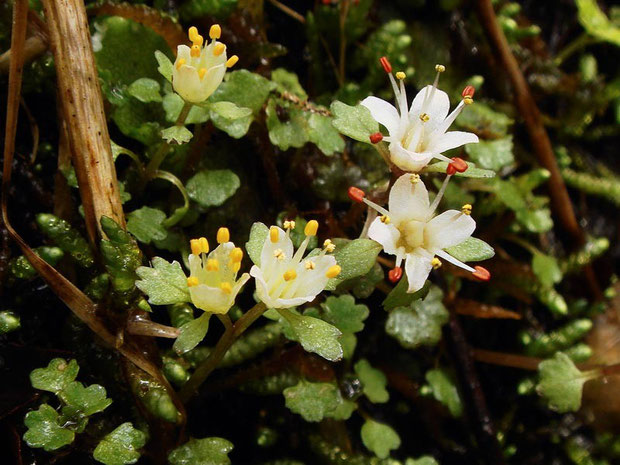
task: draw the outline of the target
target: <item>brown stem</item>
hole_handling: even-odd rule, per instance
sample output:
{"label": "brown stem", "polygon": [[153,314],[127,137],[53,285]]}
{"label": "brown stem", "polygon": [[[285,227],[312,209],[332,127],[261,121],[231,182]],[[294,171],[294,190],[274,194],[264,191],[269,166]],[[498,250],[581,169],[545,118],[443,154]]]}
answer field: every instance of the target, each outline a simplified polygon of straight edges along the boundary
{"label": "brown stem", "polygon": [[163,325],[138,316],[134,318],[131,318],[127,321],[126,328],[127,333],[135,335],[151,337],[157,337],[173,339],[177,338],[180,333],[179,328]]}
{"label": "brown stem", "polygon": [[536,371],[540,362],[544,359],[537,358],[514,354],[478,349],[472,349],[471,353],[474,359],[480,362],[497,365],[528,370]]}
{"label": "brown stem", "polygon": [[306,22],[305,17],[295,11],[277,0],[269,0],[270,3],[283,12],[289,16],[303,24]]}
{"label": "brown stem", "polygon": [[525,123],[534,150],[540,164],[551,172],[549,183],[549,193],[554,211],[563,227],[570,235],[575,245],[580,247],[585,241],[585,236],[577,221],[566,187],[559,171],[550,140],[547,133],[539,110],[516,60],[510,49],[508,42],[497,20],[491,0],[476,0],[480,21],[492,47],[493,47],[506,71],[514,89],[515,103]]}

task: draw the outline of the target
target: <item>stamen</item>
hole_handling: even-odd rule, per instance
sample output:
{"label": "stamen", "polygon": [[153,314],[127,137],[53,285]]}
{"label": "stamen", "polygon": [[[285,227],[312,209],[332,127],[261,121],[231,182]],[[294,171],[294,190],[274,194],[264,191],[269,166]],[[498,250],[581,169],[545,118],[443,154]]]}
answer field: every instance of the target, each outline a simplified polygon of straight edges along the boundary
{"label": "stamen", "polygon": [[331,279],[337,277],[340,273],[342,268],[338,265],[332,265],[327,271],[325,275],[327,278]]}
{"label": "stamen", "polygon": [[191,39],[193,43],[193,45],[198,45],[196,46],[202,47],[203,43],[204,43],[204,39],[200,34],[196,34],[193,39]]}
{"label": "stamen", "polygon": [[471,204],[466,204],[461,207],[461,212],[466,215],[471,215],[472,211],[472,207],[473,208]]}
{"label": "stamen", "polygon": [[383,135],[379,132],[371,134],[369,138],[372,144],[376,144],[382,141],[383,139]]}
{"label": "stamen", "polygon": [[178,60],[176,66],[177,70],[179,70],[186,62],[186,60],[182,58]]}
{"label": "stamen", "polygon": [[450,263],[472,273],[474,273],[476,270],[457,259],[453,257],[449,254],[443,250],[439,250],[435,252],[437,256],[441,257],[441,258]]}
{"label": "stamen", "polygon": [[229,68],[233,67],[238,61],[239,59],[240,58],[236,55],[234,55],[228,59],[226,63],[226,67]]}
{"label": "stamen", "polygon": [[430,116],[426,113],[421,113],[419,117],[422,122],[428,122],[430,120]]}
{"label": "stamen", "polygon": [[354,202],[361,203],[364,201],[365,193],[360,189],[356,187],[351,186],[348,190],[348,195],[350,199]]}
{"label": "stamen", "polygon": [[241,266],[241,263],[239,262],[237,262],[232,264],[232,269],[234,273],[236,273],[240,270]]}
{"label": "stamen", "polygon": [[420,180],[420,178],[419,174],[410,174],[410,181],[412,185],[413,185],[417,184]]}
{"label": "stamen", "polygon": [[232,250],[230,254],[230,258],[233,263],[238,263],[242,261],[243,256],[243,252],[241,248],[237,247]]}
{"label": "stamen", "polygon": [[217,43],[219,44],[216,44],[213,50],[214,57],[215,56],[219,56],[226,50],[226,46],[222,43]]}
{"label": "stamen", "polygon": [[380,217],[380,221],[385,224],[390,224],[391,220],[389,216],[388,215],[384,215]]}
{"label": "stamen", "polygon": [[313,261],[309,260],[305,262],[305,269],[308,270],[314,270],[316,265],[315,264]]}
{"label": "stamen", "polygon": [[381,214],[385,216],[389,217],[389,211],[383,207],[365,198],[363,200],[364,204],[365,203],[369,206],[374,209]]}
{"label": "stamen", "polygon": [[219,24],[215,24],[210,27],[209,33],[209,37],[212,39],[219,39],[221,36],[221,32],[222,32],[221,28]]}
{"label": "stamen", "polygon": [[327,253],[331,253],[335,251],[336,246],[332,241],[331,239],[326,239],[323,244],[323,248]]}
{"label": "stamen", "polygon": [[431,264],[433,268],[433,269],[437,269],[441,267],[442,266],[442,262],[436,257],[435,257],[431,260]]}
{"label": "stamen", "polygon": [[192,254],[197,255],[199,255],[201,252],[201,248],[200,244],[199,239],[194,239],[190,240],[190,246]]}
{"label": "stamen", "polygon": [[308,236],[316,236],[318,229],[318,222],[315,220],[310,220],[307,224],[304,230],[305,235]]}
{"label": "stamen", "polygon": [[403,272],[402,268],[398,266],[396,266],[388,272],[388,277],[390,281],[390,282],[395,283],[399,281],[401,279]]}
{"label": "stamen", "polygon": [[188,31],[188,36],[190,40],[190,41],[194,42],[197,36],[199,35],[198,30],[195,26],[191,26]]}
{"label": "stamen", "polygon": [[208,271],[218,271],[219,269],[219,263],[217,259],[208,259],[206,265],[207,272]]}
{"label": "stamen", "polygon": [[404,72],[400,71],[401,72],[397,72],[395,76],[396,76],[397,79],[402,80],[406,79],[406,74]]}
{"label": "stamen", "polygon": [[220,244],[226,243],[230,241],[230,233],[227,227],[221,227],[218,229],[217,236],[217,242]]}
{"label": "stamen", "polygon": [[197,45],[192,45],[190,51],[190,56],[195,58],[200,57],[201,51],[201,47]]}
{"label": "stamen", "polygon": [[279,230],[276,226],[272,226],[270,229],[269,234],[270,239],[272,243],[274,243],[278,242],[279,238]]}
{"label": "stamen", "polygon": [[274,257],[278,260],[283,260],[287,257],[281,249],[276,249],[273,253]]}
{"label": "stamen", "polygon": [[295,229],[296,225],[295,221],[291,220],[286,220],[283,222],[283,226],[287,231],[290,230]]}
{"label": "stamen", "polygon": [[199,283],[199,282],[198,278],[191,276],[187,278],[187,283],[188,287],[193,287],[198,285]]}
{"label": "stamen", "polygon": [[229,294],[231,294],[232,290],[232,288],[231,283],[227,282],[223,282],[220,284],[220,288],[224,293]]}
{"label": "stamen", "polygon": [[440,189],[429,208],[430,215],[432,215],[437,207],[442,198],[451,177],[451,175],[447,175]]}
{"label": "stamen", "polygon": [[451,163],[449,163],[446,172],[449,176],[456,174],[457,172],[461,173],[466,171],[468,168],[468,164],[462,159],[458,157],[453,157]]}
{"label": "stamen", "polygon": [[295,279],[297,276],[297,274],[295,270],[293,269],[289,269],[291,270],[287,270],[283,275],[284,280],[288,282],[289,281]]}
{"label": "stamen", "polygon": [[474,277],[482,281],[489,281],[491,277],[491,275],[489,271],[483,267],[479,266],[475,266],[474,269],[476,270],[472,273]]}
{"label": "stamen", "polygon": [[436,64],[435,67],[435,69],[437,73],[441,73],[445,72],[446,69],[444,65],[438,64]]}
{"label": "stamen", "polygon": [[198,72],[199,76],[200,79],[202,80],[206,74],[207,73],[207,69],[205,68],[200,68]]}
{"label": "stamen", "polygon": [[392,67],[387,57],[385,56],[384,56],[379,59],[380,63],[386,73],[390,74],[392,71]]}

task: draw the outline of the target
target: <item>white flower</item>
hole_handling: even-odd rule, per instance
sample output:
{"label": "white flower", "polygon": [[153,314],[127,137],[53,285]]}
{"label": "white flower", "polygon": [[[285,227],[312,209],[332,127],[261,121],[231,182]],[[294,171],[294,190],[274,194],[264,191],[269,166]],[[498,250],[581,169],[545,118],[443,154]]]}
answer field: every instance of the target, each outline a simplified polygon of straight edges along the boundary
{"label": "white flower", "polygon": [[407,292],[415,292],[422,288],[432,268],[442,266],[439,257],[474,274],[478,279],[489,280],[490,274],[482,267],[472,268],[448,254],[444,249],[460,244],[471,236],[476,226],[475,221],[470,217],[471,205],[464,205],[461,211],[451,209],[435,217],[435,210],[442,197],[450,177],[449,175],[431,205],[428,192],[424,184],[416,174],[405,174],[396,181],[389,194],[389,206],[388,210],[366,199],[362,200],[382,215],[374,220],[369,229],[368,236],[382,245],[385,252],[396,256],[396,268],[390,272],[390,277],[394,276],[396,281],[401,275],[400,264],[404,259],[409,288]]}
{"label": "white flower", "polygon": [[292,226],[289,222],[286,234],[280,227],[272,226],[262,248],[260,266],[253,265],[249,273],[255,278],[258,297],[268,308],[288,308],[312,301],[325,287],[329,279],[336,277],[341,270],[333,256],[325,254],[334,250],[332,242],[327,240],[324,248],[318,255],[303,257],[311,237],[316,235],[318,224],[314,219],[307,223],[305,230],[306,237],[296,252],[289,236],[289,232]]}
{"label": "white flower", "polygon": [[472,133],[457,131],[446,132],[466,104],[473,103],[474,88],[468,85],[463,92],[463,99],[455,109],[448,115],[450,105],[448,95],[437,88],[439,74],[446,69],[441,65],[436,65],[437,75],[434,84],[424,87],[415,97],[409,110],[404,82],[405,74],[401,72],[395,74],[401,83],[398,86],[391,72],[391,67],[384,56],[381,62],[389,76],[395,93],[396,107],[384,100],[373,96],[368,97],[360,103],[369,109],[373,118],[388,130],[390,136],[382,138],[380,132],[370,137],[374,144],[382,139],[389,142],[390,161],[403,170],[413,172],[421,171],[434,157],[448,162],[452,160],[440,154],[446,151],[470,143],[478,143],[478,137]]}
{"label": "white flower", "polygon": [[246,272],[237,280],[237,274],[240,268],[243,252],[242,250],[229,241],[229,232],[227,228],[220,228],[217,235],[219,246],[209,253],[209,246],[206,238],[194,239],[190,241],[192,252],[189,257],[190,276],[187,280],[191,301],[196,307],[208,312],[219,314],[226,314],[234,303],[236,297],[243,285],[249,280],[250,276]]}
{"label": "white flower", "polygon": [[227,68],[232,67],[238,60],[236,54],[227,60],[226,47],[223,43],[217,41],[221,35],[221,27],[216,24],[210,28],[209,35],[212,41],[203,47],[203,38],[194,26],[189,29],[189,37],[193,44],[191,48],[186,45],[179,45],[177,49],[177,56],[173,69],[172,83],[174,90],[188,103],[202,103],[215,91],[222,81]]}

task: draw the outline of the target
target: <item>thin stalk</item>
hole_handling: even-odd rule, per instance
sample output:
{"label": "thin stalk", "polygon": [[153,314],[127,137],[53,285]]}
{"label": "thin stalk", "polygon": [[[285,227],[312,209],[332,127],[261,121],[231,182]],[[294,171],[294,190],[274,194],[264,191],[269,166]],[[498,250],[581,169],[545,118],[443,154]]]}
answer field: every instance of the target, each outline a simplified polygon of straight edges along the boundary
{"label": "thin stalk", "polygon": [[305,17],[300,14],[277,0],[269,0],[270,3],[292,18],[298,21],[303,24],[306,22]]}
{"label": "thin stalk", "polygon": [[586,46],[597,41],[585,32],[578,37],[570,43],[558,53],[554,59],[554,64],[559,67],[567,58],[577,51]]}
{"label": "thin stalk", "polygon": [[162,224],[165,228],[169,228],[177,224],[186,214],[189,208],[189,198],[186,190],[182,182],[174,175],[168,171],[156,170],[154,173],[153,177],[163,179],[175,185],[181,193],[184,200],[184,205],[176,209],[171,216],[164,220]]}
{"label": "thin stalk", "polygon": [[[145,174],[146,181],[152,179],[161,164],[169,152],[171,147],[169,143],[164,141],[155,154],[148,163]],[[193,104],[186,101],[175,123],[176,126],[183,126],[193,105]]]}
{"label": "thin stalk", "polygon": [[179,396],[185,403],[197,392],[199,388],[220,363],[226,353],[237,339],[242,335],[244,331],[262,315],[266,309],[265,303],[259,302],[234,323],[233,325],[226,330],[218,342],[214,350],[204,362],[198,366],[194,373],[180,391]]}

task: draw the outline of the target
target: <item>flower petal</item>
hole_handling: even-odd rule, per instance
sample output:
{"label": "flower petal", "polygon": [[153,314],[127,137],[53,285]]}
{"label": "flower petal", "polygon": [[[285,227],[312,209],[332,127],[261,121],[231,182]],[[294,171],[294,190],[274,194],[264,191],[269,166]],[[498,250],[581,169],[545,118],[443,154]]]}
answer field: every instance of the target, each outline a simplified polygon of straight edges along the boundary
{"label": "flower petal", "polygon": [[[428,85],[420,90],[414,99],[410,108],[409,115],[410,118],[419,118],[421,114],[426,113],[430,119],[424,123],[427,133],[431,132],[439,126],[444,120],[448,114],[450,106],[449,97],[445,92],[437,88],[434,89],[432,85]],[[428,93],[428,99],[425,106],[424,103]]]}
{"label": "flower petal", "polygon": [[[298,265],[296,270],[297,276],[292,286],[285,290],[280,297],[280,300],[303,298],[305,302],[311,302],[325,287],[330,279],[326,277],[326,273],[330,267],[336,264],[335,258],[331,255],[324,255],[322,256],[312,257],[302,261]],[[306,269],[306,261],[311,261],[315,264],[313,269]]]}
{"label": "flower petal", "polygon": [[459,211],[455,210],[448,210],[429,221],[425,229],[425,245],[428,250],[438,250],[450,247],[459,244],[471,236],[476,226],[476,222],[471,216],[463,214]]}
{"label": "flower petal", "polygon": [[389,211],[393,216],[392,220],[396,223],[413,219],[422,221],[427,218],[429,206],[429,199],[428,192],[423,182],[419,179],[414,183],[411,182],[412,178],[411,174],[404,174],[394,184],[390,192],[389,199]]}
{"label": "flower petal", "polygon": [[195,68],[186,64],[177,69],[176,65],[173,68],[173,76],[172,81],[174,90],[187,102],[200,103],[205,100],[203,87],[196,68]]}
{"label": "flower petal", "polygon": [[439,154],[451,149],[470,143],[478,143],[479,141],[478,136],[472,133],[460,131],[452,131],[440,134],[433,136],[433,142],[429,145],[428,150]]}
{"label": "flower petal", "polygon": [[424,285],[432,269],[431,263],[433,256],[426,250],[419,248],[412,253],[406,255],[405,267],[408,283],[408,293],[414,293],[421,289]]}
{"label": "flower petal", "polygon": [[379,98],[371,96],[364,99],[360,104],[364,106],[369,110],[373,118],[387,129],[390,134],[395,134],[398,130],[400,121],[400,117],[396,108],[388,102]]}
{"label": "flower petal", "polygon": [[398,254],[398,248],[397,243],[400,237],[400,231],[392,224],[386,224],[382,222],[380,218],[376,218],[371,224],[368,233],[368,237],[382,245],[384,251],[389,254],[396,255]]}
{"label": "flower petal", "polygon": [[199,285],[189,287],[190,296],[193,304],[202,310],[214,313],[223,314],[227,312],[234,302],[235,294],[232,293],[228,294],[218,287],[212,287],[205,284],[199,284]]}
{"label": "flower petal", "polygon": [[[281,274],[293,256],[294,250],[293,244],[291,240],[281,228],[274,226],[278,231],[278,241],[272,242],[269,232],[263,246],[261,254],[261,270],[267,281],[269,281],[272,275]],[[281,256],[279,260],[276,255]]]}
{"label": "flower petal", "polygon": [[264,278],[263,274],[261,270],[258,266],[254,265],[250,270],[250,275],[255,278],[256,290],[257,295],[260,301],[261,301],[269,308],[277,308],[277,304],[275,299],[271,299],[269,295],[268,286]]}
{"label": "flower petal", "polygon": [[400,141],[390,143],[389,147],[390,155],[390,159],[396,166],[405,171],[412,172],[417,172],[423,169],[430,161],[433,157],[433,153],[427,152],[419,153],[405,149],[402,145]]}

